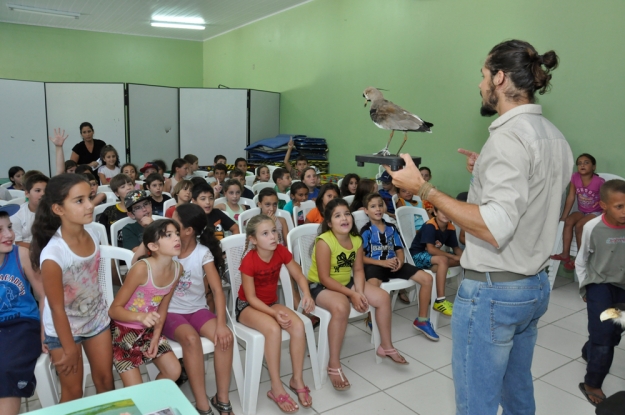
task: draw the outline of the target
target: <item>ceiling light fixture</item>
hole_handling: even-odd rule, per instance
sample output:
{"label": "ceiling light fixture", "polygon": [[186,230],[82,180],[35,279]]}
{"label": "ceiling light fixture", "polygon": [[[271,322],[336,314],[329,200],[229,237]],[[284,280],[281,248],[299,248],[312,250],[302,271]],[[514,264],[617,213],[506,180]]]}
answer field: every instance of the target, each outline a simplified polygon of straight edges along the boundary
{"label": "ceiling light fixture", "polygon": [[50,15],[58,17],[65,17],[77,19],[82,15],[80,13],[50,9],[28,6],[12,4],[6,3],[7,7],[12,11],[18,11],[34,13],[39,14]]}
{"label": "ceiling light fixture", "polygon": [[185,29],[200,30],[204,30],[205,26],[201,25],[191,24],[173,23],[161,22],[152,21],[151,26],[155,27],[176,28]]}
{"label": "ceiling light fixture", "polygon": [[152,16],[152,21],[158,22],[175,23],[189,24],[200,25],[205,25],[206,23],[203,18],[197,17],[172,17],[160,15]]}

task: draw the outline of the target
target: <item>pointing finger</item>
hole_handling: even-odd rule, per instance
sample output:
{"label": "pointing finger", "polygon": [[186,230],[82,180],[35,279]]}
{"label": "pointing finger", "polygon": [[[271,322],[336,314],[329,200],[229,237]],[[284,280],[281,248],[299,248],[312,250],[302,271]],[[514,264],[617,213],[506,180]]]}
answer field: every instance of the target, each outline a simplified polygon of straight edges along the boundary
{"label": "pointing finger", "polygon": [[470,157],[476,154],[472,151],[460,148],[460,149],[456,150],[459,151],[457,152],[464,155]]}

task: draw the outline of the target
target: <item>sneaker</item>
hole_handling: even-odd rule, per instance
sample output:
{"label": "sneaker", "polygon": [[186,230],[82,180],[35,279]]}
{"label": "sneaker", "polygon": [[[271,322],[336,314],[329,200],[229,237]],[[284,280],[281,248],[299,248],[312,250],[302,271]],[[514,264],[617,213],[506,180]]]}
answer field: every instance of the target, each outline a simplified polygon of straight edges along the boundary
{"label": "sneaker", "polygon": [[413,323],[413,327],[417,330],[424,334],[427,338],[433,341],[439,341],[439,336],[434,330],[429,320],[421,322],[415,319]]}
{"label": "sneaker", "polygon": [[446,300],[439,302],[435,302],[433,306],[433,310],[437,311],[447,316],[452,316],[453,307],[453,303],[450,302]]}

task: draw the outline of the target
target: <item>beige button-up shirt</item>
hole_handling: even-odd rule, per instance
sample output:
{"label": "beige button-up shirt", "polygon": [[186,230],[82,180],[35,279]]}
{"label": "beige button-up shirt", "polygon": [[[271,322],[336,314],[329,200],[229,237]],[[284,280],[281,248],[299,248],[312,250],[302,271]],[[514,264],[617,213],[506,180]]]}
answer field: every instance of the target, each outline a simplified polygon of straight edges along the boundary
{"label": "beige button-up shirt", "polygon": [[468,199],[468,203],[477,204],[487,227],[497,242],[498,248],[469,234],[466,235],[466,249],[461,258],[462,267],[482,272],[507,271],[532,276],[546,267],[556,236],[562,198],[570,179],[574,163],[570,147],[563,135],[552,123],[542,116],[541,105],[529,104],[519,106],[507,112],[492,123],[489,129],[490,135],[483,147],[474,167]]}

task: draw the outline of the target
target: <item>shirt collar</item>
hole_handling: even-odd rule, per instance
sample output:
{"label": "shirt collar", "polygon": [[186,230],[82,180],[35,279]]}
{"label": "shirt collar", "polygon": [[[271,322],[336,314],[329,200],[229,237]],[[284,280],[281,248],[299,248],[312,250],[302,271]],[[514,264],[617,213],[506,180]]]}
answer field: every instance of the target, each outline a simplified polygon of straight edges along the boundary
{"label": "shirt collar", "polygon": [[489,133],[495,130],[513,118],[519,115],[524,114],[529,114],[542,115],[542,106],[537,104],[525,104],[516,107],[510,110],[503,115],[496,119],[489,127]]}

